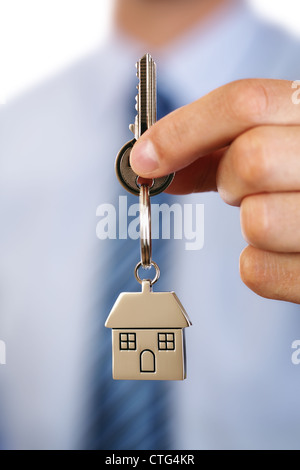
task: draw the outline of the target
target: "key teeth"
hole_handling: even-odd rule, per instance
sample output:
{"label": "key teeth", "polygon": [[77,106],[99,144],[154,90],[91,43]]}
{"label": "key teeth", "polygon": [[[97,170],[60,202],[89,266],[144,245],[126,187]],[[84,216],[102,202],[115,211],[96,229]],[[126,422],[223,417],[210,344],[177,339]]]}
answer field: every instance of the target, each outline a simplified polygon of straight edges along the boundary
{"label": "key teeth", "polygon": [[138,84],[137,86],[138,94],[135,99],[136,103],[135,108],[137,112],[134,128],[134,133],[136,141],[144,131],[156,122],[156,65],[149,53],[146,53],[136,64],[136,75],[138,79]]}

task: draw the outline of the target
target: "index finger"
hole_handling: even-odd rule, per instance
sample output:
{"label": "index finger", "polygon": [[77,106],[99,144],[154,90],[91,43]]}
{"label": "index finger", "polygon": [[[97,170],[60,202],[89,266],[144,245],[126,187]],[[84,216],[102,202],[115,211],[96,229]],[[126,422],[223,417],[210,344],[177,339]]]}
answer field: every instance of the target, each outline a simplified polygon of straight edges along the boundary
{"label": "index finger", "polygon": [[131,166],[136,173],[147,178],[156,178],[186,167],[201,157],[229,145],[237,136],[254,127],[262,125],[291,125],[300,123],[300,108],[292,103],[292,82],[284,80],[251,79],[233,82],[217,89],[200,99],[173,112],[156,123],[146,133],[142,135],[133,148],[130,159]]}

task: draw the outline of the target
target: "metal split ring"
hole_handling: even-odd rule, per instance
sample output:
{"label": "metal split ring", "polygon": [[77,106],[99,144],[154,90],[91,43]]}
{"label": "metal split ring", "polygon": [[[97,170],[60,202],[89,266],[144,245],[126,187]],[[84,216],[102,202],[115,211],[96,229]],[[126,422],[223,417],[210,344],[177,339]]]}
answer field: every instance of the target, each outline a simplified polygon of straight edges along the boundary
{"label": "metal split ring", "polygon": [[141,279],[139,275],[138,270],[142,267],[143,267],[142,263],[140,262],[136,265],[134,273],[135,275],[136,280],[141,284],[142,284],[144,280],[149,280],[151,286],[157,282],[160,276],[160,270],[157,264],[153,261],[151,261],[151,267],[152,265],[155,269],[156,271],[155,278],[154,276],[153,280],[145,279]]}
{"label": "metal split ring", "polygon": [[141,263],[142,267],[146,269],[150,269],[152,264],[152,251],[151,228],[151,213],[150,192],[149,194],[150,189],[148,185],[142,184],[140,188],[140,200],[139,198],[140,206],[140,243],[141,259]]}

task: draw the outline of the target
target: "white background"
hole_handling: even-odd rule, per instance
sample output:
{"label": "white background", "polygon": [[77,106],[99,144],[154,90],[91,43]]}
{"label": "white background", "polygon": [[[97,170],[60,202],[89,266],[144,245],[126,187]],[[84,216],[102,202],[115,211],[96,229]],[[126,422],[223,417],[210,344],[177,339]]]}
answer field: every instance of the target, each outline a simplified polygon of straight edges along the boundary
{"label": "white background", "polygon": [[[109,33],[111,25],[111,14],[114,0],[0,0],[0,106],[8,102],[12,97],[57,71],[103,42]],[[295,0],[248,0],[260,14],[284,26],[300,37],[300,0]]]}

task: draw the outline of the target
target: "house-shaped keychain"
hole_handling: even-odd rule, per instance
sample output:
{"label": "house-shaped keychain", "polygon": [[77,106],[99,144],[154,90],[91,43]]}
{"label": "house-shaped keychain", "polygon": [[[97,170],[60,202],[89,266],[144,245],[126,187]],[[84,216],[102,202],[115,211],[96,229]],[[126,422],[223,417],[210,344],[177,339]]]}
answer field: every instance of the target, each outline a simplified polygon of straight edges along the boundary
{"label": "house-shaped keychain", "polygon": [[120,294],[107,319],[105,326],[112,329],[113,373],[113,379],[146,380],[182,380],[186,377],[184,331],[191,323],[182,305],[174,292],[152,292],[150,281],[142,281],[142,292],[136,293],[124,293]]}

